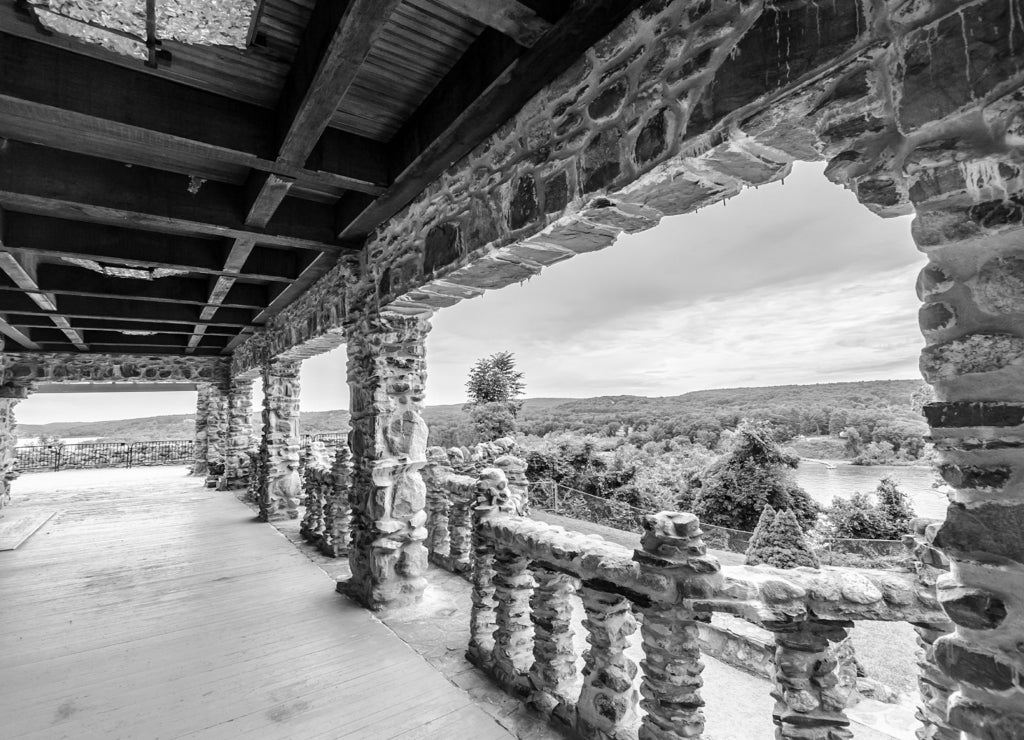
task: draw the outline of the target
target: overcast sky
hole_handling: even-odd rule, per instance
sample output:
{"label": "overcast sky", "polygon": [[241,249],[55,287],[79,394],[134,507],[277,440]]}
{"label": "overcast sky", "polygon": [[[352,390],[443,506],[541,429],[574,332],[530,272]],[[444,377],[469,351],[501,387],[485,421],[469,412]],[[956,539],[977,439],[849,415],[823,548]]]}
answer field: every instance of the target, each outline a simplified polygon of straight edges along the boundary
{"label": "overcast sky", "polygon": [[[620,239],[611,248],[556,264],[525,284],[506,287],[435,314],[428,344],[428,404],[463,403],[465,376],[477,358],[506,350],[514,352],[527,383],[527,396],[672,395],[705,388],[918,377],[917,358],[922,342],[916,322],[915,278],[925,261],[910,239],[910,218],[882,220],[859,205],[851,194],[824,179],[821,164],[798,164],[786,182],[747,191],[725,203],[692,214],[664,219],[657,228]],[[17,407],[21,423],[122,418],[193,412],[195,393],[35,395]],[[348,407],[344,347],[303,363],[302,409],[323,410]]]}

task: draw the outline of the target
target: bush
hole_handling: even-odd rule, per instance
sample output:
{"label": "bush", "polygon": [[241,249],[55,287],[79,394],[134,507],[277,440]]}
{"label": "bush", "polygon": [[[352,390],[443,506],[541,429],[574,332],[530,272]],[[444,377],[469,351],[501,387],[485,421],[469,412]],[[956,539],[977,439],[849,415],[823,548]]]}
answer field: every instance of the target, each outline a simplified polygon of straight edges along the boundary
{"label": "bush", "polygon": [[830,535],[836,538],[897,540],[910,531],[910,521],[916,516],[907,497],[891,478],[882,478],[874,495],[855,492],[849,499],[835,498],[825,513]]}

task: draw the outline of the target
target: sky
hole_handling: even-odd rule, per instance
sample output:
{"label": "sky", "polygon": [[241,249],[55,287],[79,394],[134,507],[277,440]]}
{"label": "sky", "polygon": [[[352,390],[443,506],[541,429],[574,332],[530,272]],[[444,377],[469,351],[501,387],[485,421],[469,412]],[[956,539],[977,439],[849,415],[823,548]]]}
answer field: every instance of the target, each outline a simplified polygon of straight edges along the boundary
{"label": "sky", "polygon": [[[661,396],[711,388],[919,377],[916,359],[923,343],[917,325],[916,274],[926,262],[910,240],[910,217],[883,220],[858,204],[853,195],[823,178],[823,164],[797,163],[786,181],[746,191],[722,204],[690,214],[666,218],[657,227],[636,235],[623,235],[612,247],[555,264],[528,282],[488,293],[436,313],[427,346],[427,404],[463,403],[466,374],[477,359],[502,351],[513,351],[525,376],[528,397],[580,397],[627,394]],[[20,423],[112,419],[194,412],[195,393],[34,395],[17,406]],[[344,347],[302,363],[302,408],[311,411],[348,408]]]}

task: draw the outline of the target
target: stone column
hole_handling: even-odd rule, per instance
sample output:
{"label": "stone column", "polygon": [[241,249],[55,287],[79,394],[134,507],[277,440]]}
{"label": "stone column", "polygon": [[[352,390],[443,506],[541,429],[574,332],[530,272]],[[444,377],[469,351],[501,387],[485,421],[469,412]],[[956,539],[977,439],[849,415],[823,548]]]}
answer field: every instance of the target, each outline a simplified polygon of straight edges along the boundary
{"label": "stone column", "polygon": [[646,710],[639,732],[639,740],[677,740],[701,736],[704,728],[703,701],[701,694],[703,664],[698,639],[698,621],[711,615],[699,615],[686,605],[689,599],[709,597],[721,578],[719,561],[708,556],[697,517],[692,514],[663,512],[645,517],[642,549],[634,551],[634,560],[639,562],[642,575],[654,583],[658,579],[668,579],[675,582],[681,598],[670,604],[654,602],[642,609],[643,619],[641,630],[644,649],[641,707]]}
{"label": "stone column", "polygon": [[[1001,740],[1022,736],[1024,725],[1024,409],[1024,170],[1017,161],[995,158],[961,161],[947,168],[941,181],[936,177],[926,205],[920,202],[911,233],[930,261],[919,276],[920,324],[927,343],[921,357],[921,369],[939,399],[924,408],[939,457],[939,472],[953,490],[945,521],[929,533],[930,544],[949,558],[950,572],[939,579],[939,598],[956,631],[939,637],[932,629],[921,634],[931,657],[955,688],[946,702],[941,681],[934,681],[937,702],[948,704],[948,724],[973,740]],[[1024,114],[1018,112],[1008,123],[1020,130]]]}
{"label": "stone column", "polygon": [[530,617],[533,623],[533,664],[530,668],[530,680],[533,691],[530,697],[530,704],[546,714],[553,714],[564,723],[571,724],[571,719],[563,712],[574,697],[577,678],[576,665],[578,654],[574,644],[572,627],[573,607],[572,598],[580,587],[580,580],[574,576],[535,566],[532,571],[537,584],[532,596]]}
{"label": "stone column", "polygon": [[205,477],[208,473],[208,461],[207,416],[208,402],[211,386],[207,384],[198,384],[197,389],[197,397],[193,455],[194,461],[191,471],[191,475]]}
{"label": "stone column", "polygon": [[348,338],[348,378],[351,394],[351,448],[354,464],[352,539],[350,554],[351,580],[339,587],[372,609],[411,603],[420,599],[425,586],[426,550],[423,543],[426,537],[425,486],[420,471],[426,463],[427,428],[421,413],[426,373],[424,343],[430,325],[425,317],[386,313],[365,317],[353,327]]}
{"label": "stone column", "polygon": [[288,518],[297,518],[301,485],[299,474],[299,376],[301,361],[283,361],[277,360],[265,366],[262,374],[264,390],[263,413],[263,431],[260,449],[262,476],[260,483],[259,518],[264,521]]}
{"label": "stone column", "polygon": [[215,385],[210,385],[206,401],[206,444],[207,464],[206,487],[216,487],[220,483],[225,471],[228,415],[227,410],[228,397],[224,390]]}
{"label": "stone column", "polygon": [[320,550],[325,556],[334,557],[347,553],[349,549],[351,516],[350,497],[352,482],[352,471],[351,456],[347,444],[343,444],[338,447],[332,468],[332,491],[325,501],[323,514],[324,520],[323,534],[320,541]]}
{"label": "stone column", "polygon": [[247,487],[250,465],[249,450],[252,431],[252,381],[244,380],[231,380],[227,403],[227,430],[224,478],[224,487],[228,489],[240,489]]}
{"label": "stone column", "polygon": [[773,696],[776,700],[773,716],[777,740],[852,740],[853,734],[849,728],[850,720],[845,716],[846,692],[839,689],[838,661],[830,643],[835,644],[845,639],[852,622],[825,621],[808,617],[802,621],[766,622],[764,626],[774,633],[776,643]]}
{"label": "stone column", "polygon": [[26,397],[27,389],[15,386],[2,386],[0,390],[0,510],[10,503],[11,482],[17,477],[16,466],[16,454],[17,438],[15,429],[16,425],[14,408],[19,401]]}

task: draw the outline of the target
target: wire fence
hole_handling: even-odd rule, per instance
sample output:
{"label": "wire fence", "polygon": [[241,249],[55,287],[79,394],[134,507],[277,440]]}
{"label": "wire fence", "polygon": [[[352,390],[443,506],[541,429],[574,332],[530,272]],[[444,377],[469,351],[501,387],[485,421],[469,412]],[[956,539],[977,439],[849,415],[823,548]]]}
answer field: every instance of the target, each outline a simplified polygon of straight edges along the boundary
{"label": "wire fence", "polygon": [[193,462],[193,440],[160,440],[141,442],[113,442],[56,444],[16,447],[16,469],[20,472],[35,472],[90,468],[152,466],[183,464]]}
{"label": "wire fence", "polygon": [[[640,509],[624,502],[597,496],[547,480],[530,484],[530,502],[533,507],[556,514],[599,524],[630,532],[643,533],[642,523],[644,516],[655,512]],[[894,567],[907,558],[905,546],[898,540],[828,538],[823,541],[814,543],[817,556],[822,564],[858,567]],[[705,544],[711,549],[746,554],[753,532],[700,522]]]}

